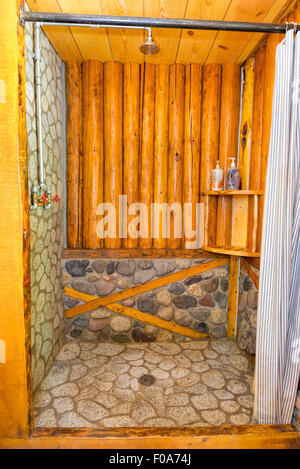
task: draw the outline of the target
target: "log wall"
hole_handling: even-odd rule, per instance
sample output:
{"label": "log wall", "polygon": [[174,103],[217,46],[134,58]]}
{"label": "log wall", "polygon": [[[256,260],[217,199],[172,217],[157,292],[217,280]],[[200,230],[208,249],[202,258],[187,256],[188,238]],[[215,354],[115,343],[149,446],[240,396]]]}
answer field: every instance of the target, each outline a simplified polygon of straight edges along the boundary
{"label": "log wall", "polygon": [[[195,239],[196,217],[195,204],[200,202],[200,190],[210,189],[210,174],[219,156],[225,165],[227,156],[237,155],[239,111],[240,67],[223,65],[224,80],[222,84],[222,66],[217,64],[202,66],[197,64],[187,65],[144,64],[109,62],[86,61],[82,64],[69,61],[66,66],[67,102],[67,111],[68,227],[68,248],[147,249],[183,249],[192,246]],[[108,229],[107,212],[96,214],[97,205],[102,201],[114,204],[116,211],[116,235],[100,240],[98,234]],[[140,212],[134,210],[125,217],[125,208],[135,202],[141,202],[148,207],[148,230],[137,238],[133,233],[140,227],[136,218]],[[178,229],[178,212],[160,212],[156,222],[151,226],[151,203],[181,204],[182,228]],[[216,203],[210,215],[211,242],[215,242],[217,207]],[[189,225],[184,226],[184,203],[194,204]],[[124,207],[119,209],[119,197],[122,193],[127,196]],[[228,211],[230,204],[223,199],[220,210]],[[167,217],[170,217],[170,238],[166,229]],[[225,124],[220,123],[221,112],[224,118]],[[221,94],[225,105],[221,107]],[[126,238],[126,231],[133,235]],[[105,218],[102,226],[103,214]]]}

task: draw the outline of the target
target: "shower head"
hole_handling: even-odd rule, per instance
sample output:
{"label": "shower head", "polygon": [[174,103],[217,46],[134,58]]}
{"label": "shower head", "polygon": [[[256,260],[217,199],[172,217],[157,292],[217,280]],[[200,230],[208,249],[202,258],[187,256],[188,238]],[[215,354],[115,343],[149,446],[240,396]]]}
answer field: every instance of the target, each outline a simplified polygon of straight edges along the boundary
{"label": "shower head", "polygon": [[143,54],[148,55],[153,55],[158,53],[160,49],[155,43],[153,40],[151,30],[151,28],[148,28],[148,36],[145,42],[140,46],[140,50]]}

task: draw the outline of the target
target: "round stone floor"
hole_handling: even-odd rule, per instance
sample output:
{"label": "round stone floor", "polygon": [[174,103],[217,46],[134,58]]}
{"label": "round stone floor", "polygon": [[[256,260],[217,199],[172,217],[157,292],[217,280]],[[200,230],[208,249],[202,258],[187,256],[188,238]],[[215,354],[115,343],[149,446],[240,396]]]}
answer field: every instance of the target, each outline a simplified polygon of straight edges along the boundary
{"label": "round stone floor", "polygon": [[239,349],[233,340],[228,339],[206,341],[190,341],[179,344],[169,343],[129,344],[123,345],[70,342],[63,346],[47,376],[43,381],[35,395],[34,402],[36,427],[108,427],[187,426],[240,425],[255,423],[252,416],[253,396],[251,390],[253,375],[253,367],[245,353]]}

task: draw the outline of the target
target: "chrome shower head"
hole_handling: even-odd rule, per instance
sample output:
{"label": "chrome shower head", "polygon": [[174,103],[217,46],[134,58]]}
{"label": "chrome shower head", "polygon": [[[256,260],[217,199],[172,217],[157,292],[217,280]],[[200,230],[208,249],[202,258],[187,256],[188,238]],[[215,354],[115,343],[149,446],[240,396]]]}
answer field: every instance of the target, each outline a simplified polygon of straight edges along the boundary
{"label": "chrome shower head", "polygon": [[148,28],[148,36],[145,42],[140,46],[140,50],[143,54],[148,55],[153,55],[158,53],[160,49],[155,43],[153,40],[151,30],[151,28]]}

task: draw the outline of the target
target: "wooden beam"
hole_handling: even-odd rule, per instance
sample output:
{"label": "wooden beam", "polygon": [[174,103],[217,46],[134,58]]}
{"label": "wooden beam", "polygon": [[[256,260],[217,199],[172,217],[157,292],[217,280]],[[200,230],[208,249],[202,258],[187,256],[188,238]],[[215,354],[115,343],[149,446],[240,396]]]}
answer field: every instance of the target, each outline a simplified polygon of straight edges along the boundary
{"label": "wooden beam", "polygon": [[206,258],[212,258],[224,257],[224,255],[220,255],[215,252],[213,256],[205,250],[201,249],[157,249],[153,248],[147,249],[124,249],[104,249],[100,250],[82,249],[66,249],[62,251],[62,258],[97,258],[101,257],[108,258],[199,258],[197,259]]}
{"label": "wooden beam", "polygon": [[[202,92],[202,66],[198,64],[190,64],[185,67],[185,84],[184,123],[184,148],[183,171],[183,204],[187,203],[192,204],[192,222],[190,230],[196,232],[196,204],[200,202],[200,163],[201,141],[201,114]],[[185,235],[184,218],[183,221],[183,247],[188,247],[190,243],[197,239],[198,233],[190,239]],[[184,204],[183,211],[185,212]]]}
{"label": "wooden beam", "polygon": [[[169,284],[214,268],[228,263],[227,259],[219,259],[207,262],[196,265],[187,269],[182,270],[166,276],[160,277],[143,284],[136,286],[130,288],[89,302],[88,304],[79,305],[65,311],[66,317],[69,318],[90,311],[99,307],[100,306],[104,306],[140,294]],[[67,294],[69,287],[65,287],[65,293]]]}
{"label": "wooden beam", "polygon": [[[168,167],[167,171],[168,183],[167,190],[168,202],[170,207],[174,204],[178,204],[178,210],[170,212],[170,236],[167,241],[168,248],[173,249],[177,249],[181,247],[182,241],[182,201],[183,179],[183,154],[184,116],[184,94],[185,72],[184,64],[174,64],[170,66],[170,81],[169,104],[169,138]],[[181,236],[175,239],[175,231],[179,228]],[[175,214],[181,215],[180,220],[177,220]],[[181,212],[178,211],[180,207]]]}
{"label": "wooden beam", "polygon": [[0,151],[3,156],[0,160],[0,228],[0,280],[1,284],[0,307],[0,339],[5,352],[1,355],[0,371],[0,438],[28,438],[32,416],[30,345],[30,272],[29,268],[30,242],[27,178],[27,139],[25,121],[25,89],[24,32],[18,24],[19,1],[3,0],[1,6],[5,13],[1,17],[0,39],[1,45],[0,76],[1,91],[0,116]]}
{"label": "wooden beam", "polygon": [[[123,111],[124,126],[123,131],[123,147],[124,151],[123,160],[123,194],[127,195],[127,211],[131,204],[139,202],[138,196],[139,190],[139,146],[140,142],[139,137],[139,117],[140,105],[139,101],[140,97],[140,65],[135,63],[126,63],[123,67],[124,72],[123,85],[124,106]],[[128,219],[123,220],[128,237],[123,239],[123,244],[124,248],[136,248],[138,245],[138,238],[131,237],[130,230],[130,224],[135,217],[139,214],[128,214]]]}
{"label": "wooden beam", "polygon": [[104,183],[103,170],[103,69],[103,64],[98,60],[84,62],[83,67],[83,207],[82,211],[83,247],[90,249],[95,249],[103,247],[103,240],[97,232],[99,221],[96,213],[98,205],[103,202],[103,187]]}
{"label": "wooden beam", "polygon": [[[132,308],[116,303],[112,303],[105,306],[107,310],[108,309],[117,313],[130,317],[139,321],[143,322],[168,330],[172,332],[192,338],[197,339],[212,337],[211,335],[204,333],[199,333],[198,331],[184,327],[172,322],[164,320],[156,316],[136,310]],[[65,293],[74,298],[84,301],[88,302],[93,300],[98,299],[98,297],[80,292],[69,287],[64,287],[66,288]]]}
{"label": "wooden beam", "polygon": [[19,449],[23,448],[42,449],[96,449],[162,449],[300,449],[299,433],[293,425],[242,425],[237,426],[191,427],[140,428],[76,428],[44,428],[35,431],[29,439],[0,439],[0,449]]}
{"label": "wooden beam", "polygon": [[[216,165],[216,161],[218,160],[219,144],[220,105],[221,83],[221,66],[218,64],[209,64],[204,67],[203,74],[203,81],[202,98],[203,102],[202,111],[201,134],[201,160],[200,189],[201,193],[211,190],[211,174]],[[216,218],[217,202],[215,197],[211,197],[209,201],[209,214],[208,237],[207,241],[209,246],[215,246],[216,234]],[[204,202],[203,196],[201,196],[199,201]]]}
{"label": "wooden beam", "polygon": [[227,337],[233,337],[235,334],[236,325],[237,309],[238,289],[239,267],[239,257],[235,256],[231,256],[230,259],[229,287],[228,296],[228,306],[227,329]]}
{"label": "wooden beam", "polygon": [[67,222],[67,244],[69,248],[75,248],[82,247],[82,176],[82,87],[82,67],[80,62],[70,61],[66,63],[65,73],[66,81],[66,99],[67,115],[66,122],[67,144]]}
{"label": "wooden beam", "polygon": [[142,92],[143,94],[141,100],[141,146],[140,177],[140,193],[139,201],[147,206],[148,213],[147,228],[148,229],[147,236],[139,238],[139,248],[152,248],[151,225],[151,205],[153,201],[154,182],[154,136],[155,114],[155,65],[145,63],[142,69]]}
{"label": "wooden beam", "polygon": [[[238,141],[237,137],[238,133],[240,112],[240,95],[241,67],[236,64],[225,64],[222,68],[221,106],[220,123],[219,150],[219,156],[220,166],[224,172],[224,190],[226,190],[226,179],[227,171],[230,165],[229,157],[236,157],[238,153]],[[217,216],[216,239],[216,246],[223,246],[231,244],[231,235],[232,199],[231,195],[217,199]]]}

